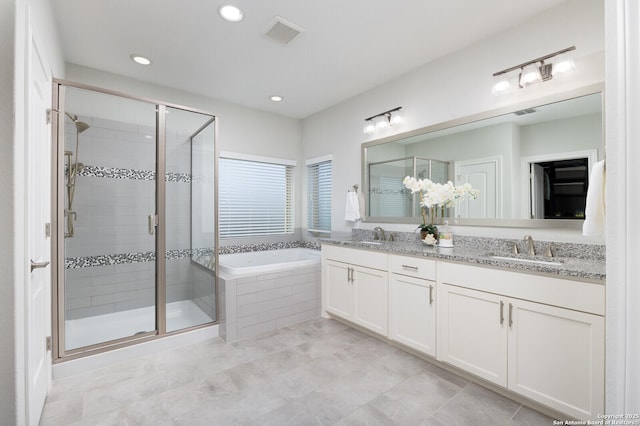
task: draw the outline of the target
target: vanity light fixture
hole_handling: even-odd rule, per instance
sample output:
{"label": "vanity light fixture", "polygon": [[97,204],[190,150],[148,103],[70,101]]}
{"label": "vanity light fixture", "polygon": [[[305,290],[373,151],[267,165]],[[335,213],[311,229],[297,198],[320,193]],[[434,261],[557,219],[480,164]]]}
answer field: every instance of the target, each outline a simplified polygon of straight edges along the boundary
{"label": "vanity light fixture", "polygon": [[[523,63],[497,72],[493,74],[494,80],[492,91],[493,95],[498,95],[510,92],[516,85],[520,88],[527,87],[531,85],[549,80],[560,75],[560,74],[575,70],[575,65],[570,56],[570,52],[576,49],[575,45],[561,50]],[[514,74],[510,75],[514,71],[518,70],[517,79]],[[551,58],[556,58],[549,62]]]}
{"label": "vanity light fixture", "polygon": [[138,54],[131,54],[129,58],[138,64],[143,65],[149,65],[151,64],[151,60],[146,57],[143,56]]}
{"label": "vanity light fixture", "polygon": [[404,117],[401,111],[402,107],[396,107],[396,108],[374,115],[365,119],[365,124],[363,129],[363,133],[367,134],[371,134],[378,130],[386,128],[390,126],[394,126],[400,124],[404,121]]}

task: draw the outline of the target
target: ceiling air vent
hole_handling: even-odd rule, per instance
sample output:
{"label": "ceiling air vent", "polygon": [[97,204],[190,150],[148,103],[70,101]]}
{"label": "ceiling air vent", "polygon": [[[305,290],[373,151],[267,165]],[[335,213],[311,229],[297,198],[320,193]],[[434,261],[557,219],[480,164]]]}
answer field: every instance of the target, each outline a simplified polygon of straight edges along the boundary
{"label": "ceiling air vent", "polygon": [[517,111],[514,112],[515,115],[520,116],[528,114],[535,113],[537,109],[533,108],[528,108],[526,109],[525,109]]}
{"label": "ceiling air vent", "polygon": [[264,34],[266,37],[281,44],[287,44],[300,34],[304,29],[278,16],[276,16],[269,26]]}

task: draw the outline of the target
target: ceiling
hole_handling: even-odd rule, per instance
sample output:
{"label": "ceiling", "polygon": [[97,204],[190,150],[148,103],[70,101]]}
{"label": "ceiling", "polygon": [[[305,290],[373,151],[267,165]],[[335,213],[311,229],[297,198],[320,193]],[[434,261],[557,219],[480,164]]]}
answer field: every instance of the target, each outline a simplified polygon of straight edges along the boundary
{"label": "ceiling", "polygon": [[[65,61],[274,113],[296,118],[304,118],[417,68],[426,63],[472,44],[495,33],[508,29],[565,0],[539,0],[527,2],[508,0],[147,0],[50,0],[58,23]],[[264,34],[277,15],[305,30],[285,46],[269,39]],[[230,2],[243,10],[245,19],[238,23],[224,22],[217,14],[218,6]],[[153,63],[148,66],[136,65],[129,57],[132,52],[149,57]],[[272,102],[269,97],[275,94],[285,97],[282,102]]]}

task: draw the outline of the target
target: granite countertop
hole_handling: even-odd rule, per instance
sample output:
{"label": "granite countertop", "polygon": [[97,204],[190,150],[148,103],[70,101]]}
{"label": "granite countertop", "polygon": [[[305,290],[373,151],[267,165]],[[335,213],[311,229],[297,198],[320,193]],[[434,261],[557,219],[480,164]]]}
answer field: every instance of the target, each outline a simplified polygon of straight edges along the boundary
{"label": "granite countertop", "polygon": [[[542,274],[562,278],[577,279],[604,284],[606,277],[606,263],[604,257],[585,257],[585,249],[581,250],[581,257],[571,257],[559,255],[552,258],[540,256],[515,255],[508,252],[505,248],[509,244],[491,244],[485,245],[456,243],[454,247],[449,248],[431,247],[424,244],[418,239],[411,241],[379,241],[378,245],[370,241],[352,238],[338,239],[320,239],[321,243],[396,254],[430,258],[479,265],[489,266],[528,273]],[[523,259],[558,262],[562,265],[553,265],[492,258],[492,255],[521,258]],[[561,254],[565,254],[562,249],[557,249]],[[562,243],[556,243],[559,248]]]}

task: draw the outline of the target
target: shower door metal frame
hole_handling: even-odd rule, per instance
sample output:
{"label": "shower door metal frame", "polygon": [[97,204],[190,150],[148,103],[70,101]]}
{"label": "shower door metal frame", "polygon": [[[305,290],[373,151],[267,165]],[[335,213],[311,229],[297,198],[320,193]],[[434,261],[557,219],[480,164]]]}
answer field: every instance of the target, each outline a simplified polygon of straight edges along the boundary
{"label": "shower door metal frame", "polygon": [[[52,195],[51,199],[52,227],[52,300],[52,363],[57,363],[93,355],[136,344],[215,325],[219,323],[218,275],[217,268],[214,274],[215,307],[216,319],[210,322],[166,333],[166,181],[164,177],[166,173],[166,108],[169,107],[212,117],[206,124],[214,123],[214,162],[213,166],[214,186],[214,228],[215,260],[217,266],[219,241],[218,200],[218,128],[219,120],[218,116],[206,111],[133,95],[80,83],[53,78],[52,108],[50,116],[52,124]],[[64,127],[65,87],[70,87],[147,103],[156,106],[156,214],[158,218],[158,224],[156,228],[156,278],[155,282],[156,294],[156,330],[70,350],[65,350],[65,320],[64,215],[59,213],[64,206]]]}

